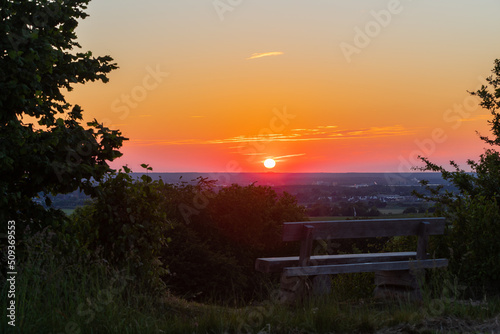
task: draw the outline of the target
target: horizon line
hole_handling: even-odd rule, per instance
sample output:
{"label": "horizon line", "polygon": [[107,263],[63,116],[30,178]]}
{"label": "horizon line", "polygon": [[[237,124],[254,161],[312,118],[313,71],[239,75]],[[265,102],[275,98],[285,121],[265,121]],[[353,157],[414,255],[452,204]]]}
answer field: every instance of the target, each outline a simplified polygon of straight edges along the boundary
{"label": "horizon line", "polygon": [[375,171],[369,172],[312,172],[275,172],[271,171],[251,172],[211,172],[207,171],[203,172],[197,171],[166,171],[168,172],[163,171],[157,172],[159,171],[152,171],[140,172],[136,172],[132,171],[132,173],[148,174],[151,173],[176,174],[182,173],[195,174],[410,174],[425,173],[429,174],[431,173],[440,174],[440,172],[429,171],[401,172],[379,172]]}

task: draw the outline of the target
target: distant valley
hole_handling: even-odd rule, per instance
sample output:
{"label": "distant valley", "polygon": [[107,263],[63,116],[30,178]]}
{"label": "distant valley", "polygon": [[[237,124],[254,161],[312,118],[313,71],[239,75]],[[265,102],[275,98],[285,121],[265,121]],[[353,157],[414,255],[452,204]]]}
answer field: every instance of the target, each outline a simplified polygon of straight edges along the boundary
{"label": "distant valley", "polygon": [[[300,204],[306,207],[309,216],[345,216],[354,215],[371,216],[385,214],[395,215],[404,213],[421,214],[432,208],[432,203],[425,203],[412,195],[412,190],[424,191],[419,182],[423,180],[428,180],[430,184],[443,186],[448,190],[453,190],[438,173],[297,173],[147,173],[151,178],[157,180],[161,178],[165,183],[175,184],[182,183],[194,184],[201,178],[216,180],[216,189],[236,184],[243,186],[252,184],[271,187],[278,193],[287,192],[295,196]],[[76,207],[81,206],[89,199],[85,194],[78,192],[52,197],[54,207],[62,209],[70,214]],[[139,173],[132,173],[137,178],[145,174]]]}

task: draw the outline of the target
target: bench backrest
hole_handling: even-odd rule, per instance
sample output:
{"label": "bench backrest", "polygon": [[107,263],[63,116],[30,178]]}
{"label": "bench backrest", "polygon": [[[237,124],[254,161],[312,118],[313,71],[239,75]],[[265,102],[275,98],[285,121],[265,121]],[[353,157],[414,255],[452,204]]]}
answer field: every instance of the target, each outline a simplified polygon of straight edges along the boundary
{"label": "bench backrest", "polygon": [[301,245],[299,257],[299,265],[304,266],[308,264],[312,251],[313,241],[319,239],[341,239],[360,238],[387,237],[409,235],[418,235],[417,250],[417,259],[422,260],[426,258],[426,251],[429,235],[443,234],[445,226],[445,218],[410,218],[408,219],[386,219],[339,221],[301,222],[284,223],[283,234],[283,241],[301,241]]}
{"label": "bench backrest", "polygon": [[306,237],[304,226],[311,226],[311,237],[313,240],[322,239],[339,239],[360,238],[387,237],[409,235],[422,235],[422,223],[427,223],[427,230],[425,234],[430,235],[438,235],[444,233],[445,223],[445,218],[436,218],[431,218],[384,219],[360,220],[328,221],[320,221],[292,222],[284,223],[283,230],[283,241],[297,241],[304,240]]}

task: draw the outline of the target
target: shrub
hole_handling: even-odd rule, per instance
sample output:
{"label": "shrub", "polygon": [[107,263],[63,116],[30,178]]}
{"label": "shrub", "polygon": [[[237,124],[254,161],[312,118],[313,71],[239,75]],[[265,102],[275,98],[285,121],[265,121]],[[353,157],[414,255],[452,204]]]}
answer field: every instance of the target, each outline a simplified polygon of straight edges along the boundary
{"label": "shrub", "polygon": [[[426,195],[417,193],[417,196],[437,203],[436,215],[444,215],[449,218],[450,225],[444,242],[439,248],[442,253],[449,253],[451,270],[464,283],[477,288],[500,292],[500,288],[498,284],[500,277],[500,246],[498,242],[500,227],[500,153],[493,149],[488,149],[480,156],[479,161],[468,160],[467,163],[472,172],[467,172],[459,167],[454,161],[450,161],[452,172],[431,162],[425,158],[421,158],[426,166],[420,169],[441,172],[442,177],[456,187],[458,193],[446,191],[442,192],[442,187],[433,188],[429,186],[427,181],[422,182],[430,193]],[[493,119],[487,122],[491,125],[492,138],[480,134],[482,140],[493,147],[500,145],[500,115],[498,111],[500,107],[500,59],[496,59],[492,75],[486,79],[488,85],[484,85],[477,91],[470,94],[480,97],[480,105],[491,113]]]}
{"label": "shrub", "polygon": [[161,277],[168,273],[160,259],[160,253],[170,239],[167,234],[171,228],[171,223],[168,219],[162,205],[163,201],[161,189],[164,185],[162,180],[153,181],[148,175],[143,175],[138,180],[132,177],[128,168],[124,166],[124,172],[120,171],[111,175],[96,188],[95,196],[91,205],[83,209],[77,210],[73,216],[73,221],[79,234],[78,239],[91,249],[100,249],[103,257],[113,264],[120,266],[130,266],[131,272],[153,288],[162,288],[163,284]]}
{"label": "shrub", "polygon": [[[93,250],[100,249],[103,256],[115,265],[131,267],[132,272],[150,286],[160,288],[164,286],[163,282],[175,293],[187,297],[214,301],[251,299],[264,292],[270,276],[255,272],[254,264],[256,257],[285,255],[292,253],[291,249],[299,248],[296,244],[284,244],[281,239],[281,226],[283,222],[306,220],[304,208],[298,205],[294,197],[286,193],[278,195],[272,188],[252,185],[246,186],[234,185],[215,191],[215,182],[200,177],[196,184],[166,184],[161,180],[153,181],[147,174],[134,181],[126,167],[124,172],[116,173],[97,187],[96,195],[92,204],[75,212],[72,219],[79,243]],[[172,274],[167,275],[166,267]]]}
{"label": "shrub", "polygon": [[460,204],[452,211],[448,211],[447,215],[451,223],[444,240],[439,245],[441,252],[447,254],[450,260],[449,267],[452,272],[456,274],[460,281],[473,289],[473,291],[499,293],[500,289],[498,283],[500,279],[500,232],[500,210],[496,199],[488,199],[483,197],[469,198],[459,199]]}
{"label": "shrub", "polygon": [[409,207],[405,209],[404,208],[403,214],[413,214],[418,213],[418,209],[414,207]]}
{"label": "shrub", "polygon": [[[254,263],[257,257],[282,255],[289,253],[287,250],[298,245],[285,245],[281,239],[281,226],[283,222],[305,220],[304,208],[298,205],[294,197],[286,193],[279,195],[269,187],[251,185],[247,186],[233,185],[216,192],[212,189],[213,184],[201,178],[196,186],[187,185],[167,188],[168,191],[179,194],[168,198],[177,198],[176,204],[178,209],[193,206],[193,198],[202,196],[207,200],[203,209],[198,205],[197,213],[190,216],[188,220],[177,220],[172,231],[172,243],[164,250],[163,255],[173,274],[168,280],[169,286],[176,292],[184,295],[197,296],[201,299],[227,299],[229,290],[231,299],[247,299],[255,297],[259,290],[263,291],[268,280],[269,276],[255,272]],[[178,212],[177,217],[183,216]]]}

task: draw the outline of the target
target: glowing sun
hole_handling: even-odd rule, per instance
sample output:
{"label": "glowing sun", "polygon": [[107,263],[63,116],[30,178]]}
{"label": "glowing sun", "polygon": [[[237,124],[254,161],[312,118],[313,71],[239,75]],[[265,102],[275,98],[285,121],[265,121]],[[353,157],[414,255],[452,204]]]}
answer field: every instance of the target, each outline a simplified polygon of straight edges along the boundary
{"label": "glowing sun", "polygon": [[264,166],[269,169],[270,169],[274,168],[276,164],[275,160],[271,159],[266,159],[264,162]]}

